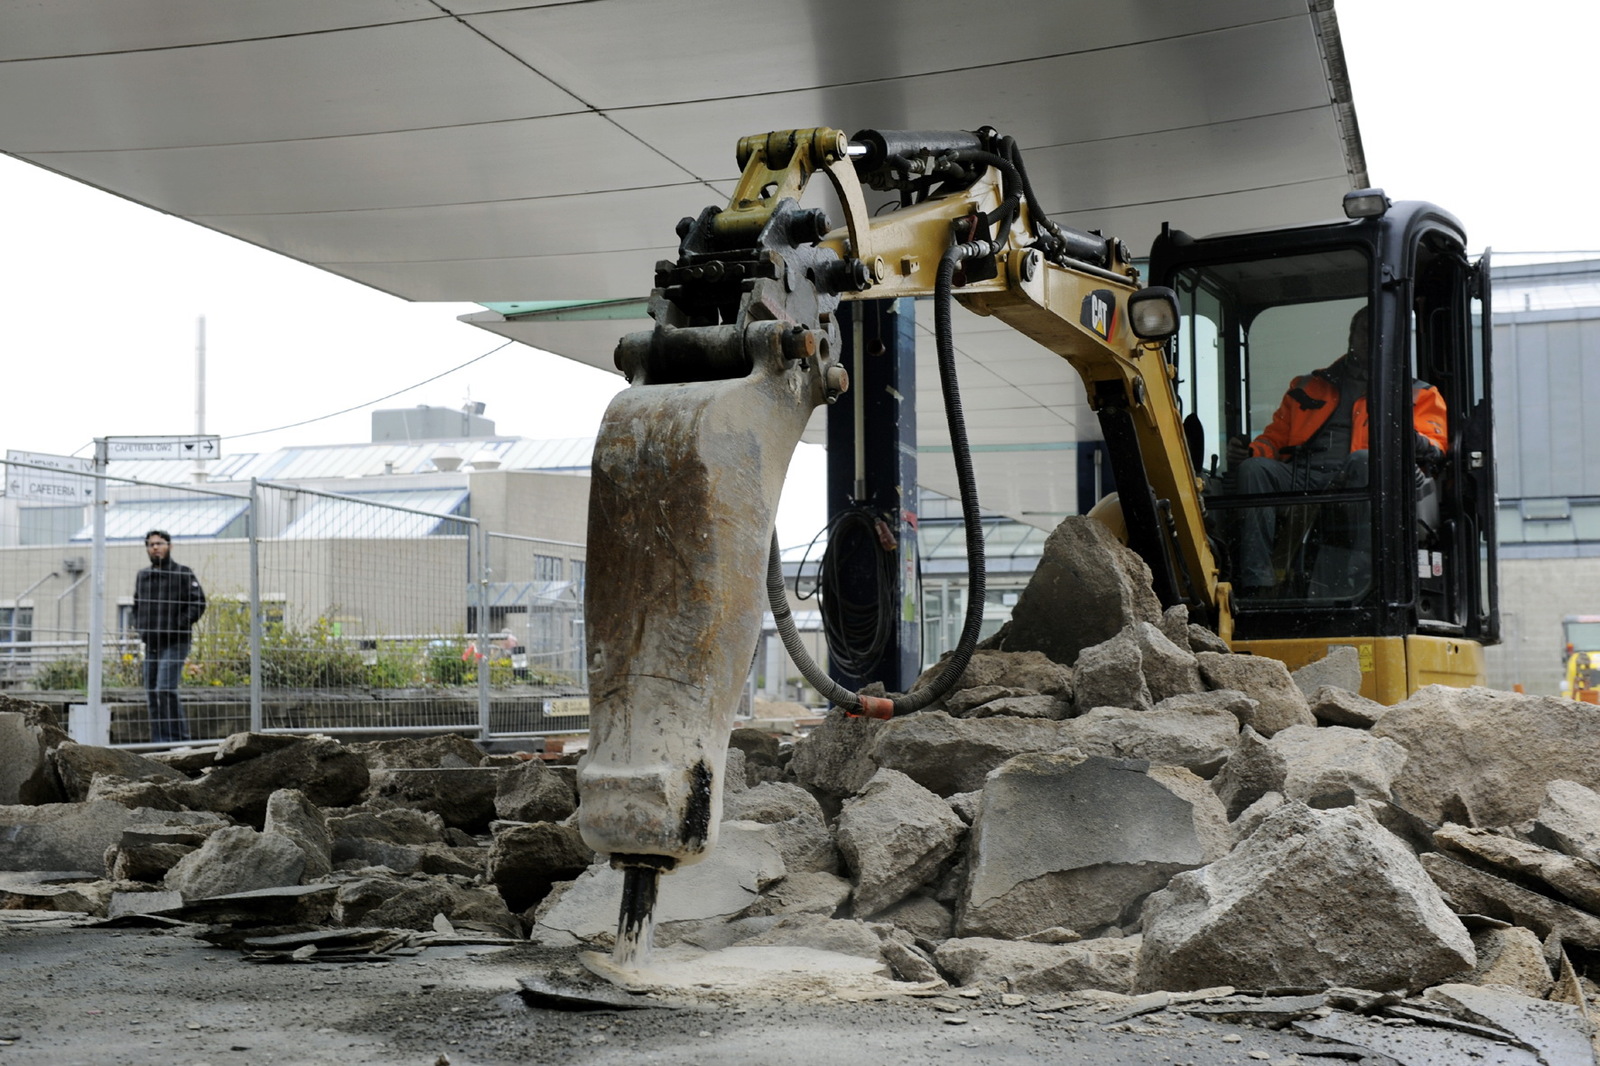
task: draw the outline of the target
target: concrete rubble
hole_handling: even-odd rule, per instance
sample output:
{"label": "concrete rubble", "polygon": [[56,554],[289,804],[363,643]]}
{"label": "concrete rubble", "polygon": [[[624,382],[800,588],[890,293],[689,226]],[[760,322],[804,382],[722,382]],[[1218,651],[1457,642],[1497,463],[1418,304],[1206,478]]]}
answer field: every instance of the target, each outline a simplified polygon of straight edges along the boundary
{"label": "concrete rubble", "polygon": [[[656,943],[710,951],[783,948],[848,956],[884,978],[911,986],[1110,1004],[1118,1025],[1154,1010],[1236,1018],[1396,1061],[1591,1062],[1590,970],[1600,959],[1600,707],[1546,697],[1430,686],[1390,709],[1359,697],[1360,657],[1347,646],[1293,673],[1276,661],[1232,653],[1178,609],[1161,612],[1142,562],[1088,520],[1070,519],[1057,530],[1010,623],[980,648],[956,688],[927,711],[883,722],[832,712],[807,734],[735,729],[720,845],[707,860],[662,879]],[[0,699],[0,907],[85,912],[105,919],[189,922],[256,961],[378,958],[445,937],[609,950],[622,878],[576,832],[575,756],[489,754],[462,736],[343,743],[326,737],[236,736],[217,746],[150,756],[75,745],[40,706]]]}

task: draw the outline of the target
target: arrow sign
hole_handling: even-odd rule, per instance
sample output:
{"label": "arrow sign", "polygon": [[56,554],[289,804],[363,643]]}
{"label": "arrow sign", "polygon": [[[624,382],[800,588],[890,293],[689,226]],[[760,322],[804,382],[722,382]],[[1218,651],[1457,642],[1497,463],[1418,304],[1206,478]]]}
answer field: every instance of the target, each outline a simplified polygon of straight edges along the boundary
{"label": "arrow sign", "polygon": [[54,503],[62,505],[83,505],[93,498],[93,483],[87,475],[93,473],[90,459],[11,450],[6,451],[6,464],[5,494],[10,498],[23,501]]}
{"label": "arrow sign", "polygon": [[126,436],[105,438],[107,460],[164,459],[214,460],[220,457],[220,437],[211,435],[191,435],[187,436]]}

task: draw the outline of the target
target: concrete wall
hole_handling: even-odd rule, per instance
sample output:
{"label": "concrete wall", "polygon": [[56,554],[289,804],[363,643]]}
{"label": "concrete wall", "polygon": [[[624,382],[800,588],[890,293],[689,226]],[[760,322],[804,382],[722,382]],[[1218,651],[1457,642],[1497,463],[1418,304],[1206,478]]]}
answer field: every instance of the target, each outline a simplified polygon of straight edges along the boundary
{"label": "concrete wall", "polygon": [[1600,613],[1600,558],[1501,560],[1500,587],[1503,644],[1486,650],[1491,688],[1510,689],[1518,683],[1529,693],[1558,694],[1563,674],[1562,617],[1571,614]]}

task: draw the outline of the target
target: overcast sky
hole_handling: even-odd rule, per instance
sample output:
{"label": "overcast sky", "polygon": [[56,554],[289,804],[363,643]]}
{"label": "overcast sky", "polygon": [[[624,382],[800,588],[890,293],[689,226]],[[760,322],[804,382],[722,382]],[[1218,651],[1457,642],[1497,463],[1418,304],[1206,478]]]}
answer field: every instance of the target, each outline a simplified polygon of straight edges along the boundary
{"label": "overcast sky", "polygon": [[[259,433],[358,405],[471,360],[502,343],[492,334],[455,322],[475,305],[411,304],[0,156],[0,201],[6,205],[0,265],[0,448],[83,455],[94,436],[194,432],[196,321],[203,314],[207,324],[207,431],[222,434],[226,454],[297,444],[360,442],[369,439],[370,408],[287,430]],[[1338,0],[1338,12],[1370,177],[1396,199],[1432,199],[1461,217],[1476,249],[1600,252],[1600,214],[1593,210],[1592,43],[1600,33],[1600,5],[1593,0],[1536,0],[1517,8],[1479,0]],[[613,375],[513,344],[463,370],[377,405],[391,407],[483,401],[501,433],[541,438],[593,435],[606,402],[622,382]],[[807,541],[821,520],[820,449],[806,449],[779,518],[784,544]]]}

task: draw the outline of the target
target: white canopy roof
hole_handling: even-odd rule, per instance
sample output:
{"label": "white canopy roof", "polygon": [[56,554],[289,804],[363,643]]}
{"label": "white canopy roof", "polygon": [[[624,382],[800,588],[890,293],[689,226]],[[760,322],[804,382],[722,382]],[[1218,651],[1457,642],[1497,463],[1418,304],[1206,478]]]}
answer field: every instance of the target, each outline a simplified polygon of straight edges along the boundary
{"label": "white canopy roof", "polygon": [[[732,149],[739,135],[789,127],[1000,128],[1025,147],[1037,196],[1055,219],[1147,247],[1164,219],[1194,234],[1313,221],[1338,215],[1341,193],[1367,183],[1330,0],[920,0],[913,4],[802,0],[781,4],[731,0],[117,0],[57,0],[0,6],[0,151],[410,300],[495,302],[638,298],[649,290],[655,260],[674,254],[676,220],[727,198],[736,174]],[[1092,436],[1069,368],[1025,340],[965,322],[959,332],[968,417],[986,506],[1045,524],[1071,508],[1075,441]],[[622,321],[508,321],[488,310],[477,321],[494,331],[609,370]],[[925,443],[943,441],[931,362],[919,382]],[[923,481],[952,492],[946,463],[926,461]]]}

